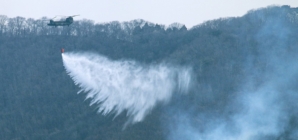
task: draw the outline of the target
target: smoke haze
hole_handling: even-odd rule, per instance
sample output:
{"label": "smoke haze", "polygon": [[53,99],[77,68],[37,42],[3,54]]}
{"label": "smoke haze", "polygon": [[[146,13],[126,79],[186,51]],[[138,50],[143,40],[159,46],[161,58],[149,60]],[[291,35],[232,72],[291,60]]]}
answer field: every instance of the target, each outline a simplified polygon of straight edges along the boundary
{"label": "smoke haze", "polygon": [[89,53],[63,53],[62,56],[64,65],[67,72],[74,82],[77,85],[81,88],[81,92],[87,93],[87,98],[91,99],[90,105],[97,104],[98,106],[98,111],[104,115],[111,113],[115,113],[115,117],[125,111],[127,111],[128,120],[126,124],[139,122],[143,120],[144,118],[157,103],[165,103],[170,100],[173,94],[178,93],[186,93],[189,87],[191,79],[191,69],[184,67],[178,67],[171,65],[165,64],[147,65],[138,63],[134,61],[129,61],[125,60],[119,61],[113,61],[103,56]]}
{"label": "smoke haze", "polygon": [[[237,87],[236,91],[227,93],[223,96],[213,91],[199,90],[192,93],[196,96],[198,104],[183,103],[190,107],[189,109],[179,108],[179,106],[169,107],[168,112],[169,116],[174,116],[165,124],[165,128],[171,133],[166,137],[170,140],[179,140],[181,139],[190,140],[273,140],[282,139],[293,140],[297,139],[298,134],[297,121],[297,80],[298,73],[297,56],[297,49],[289,44],[293,43],[293,34],[289,28],[289,24],[285,24],[285,20],[274,17],[268,18],[266,22],[259,27],[252,39],[256,44],[242,44],[255,48],[254,52],[246,52],[245,58],[243,62],[243,70],[242,81]],[[198,100],[204,96],[209,96],[212,95],[214,96],[206,101]],[[246,42],[244,37],[242,38],[239,37],[237,41],[242,42]],[[223,105],[214,107],[211,105],[218,104],[224,101]],[[209,106],[205,106],[201,102],[210,102]],[[216,96],[226,97],[227,98],[219,98]],[[218,81],[212,80],[215,84]],[[262,18],[263,14],[258,15]]]}

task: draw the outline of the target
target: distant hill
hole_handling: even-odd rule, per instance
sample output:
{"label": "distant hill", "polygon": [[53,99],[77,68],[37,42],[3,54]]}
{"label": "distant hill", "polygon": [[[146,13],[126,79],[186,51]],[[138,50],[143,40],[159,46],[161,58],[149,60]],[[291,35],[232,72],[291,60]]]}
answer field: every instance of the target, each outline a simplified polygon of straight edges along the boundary
{"label": "distant hill", "polygon": [[[297,75],[298,69],[296,60],[298,55],[298,9],[287,6],[271,6],[249,11],[242,17],[221,18],[208,21],[188,29],[182,24],[174,23],[168,27],[139,19],[121,23],[117,21],[106,23],[95,23],[91,20],[78,20],[68,27],[49,27],[43,19],[28,19],[21,17],[10,18],[4,15],[0,15],[0,135],[1,139],[26,139],[31,140],[50,139],[84,139],[88,140],[99,139],[115,140],[124,139],[130,140],[197,139],[290,139],[297,138],[298,121],[297,102]],[[153,109],[143,122],[132,125],[122,131],[122,127],[126,120],[126,113],[113,119],[113,115],[105,116],[96,113],[95,106],[89,106],[89,101],[85,99],[84,94],[76,94],[79,89],[74,84],[65,71],[61,59],[60,48],[65,48],[65,51],[84,51],[98,53],[114,60],[128,59],[137,61],[145,65],[163,63],[192,66],[195,74],[196,83],[188,94],[175,96],[167,105],[160,105]],[[243,136],[245,132],[249,133],[247,138]]]}

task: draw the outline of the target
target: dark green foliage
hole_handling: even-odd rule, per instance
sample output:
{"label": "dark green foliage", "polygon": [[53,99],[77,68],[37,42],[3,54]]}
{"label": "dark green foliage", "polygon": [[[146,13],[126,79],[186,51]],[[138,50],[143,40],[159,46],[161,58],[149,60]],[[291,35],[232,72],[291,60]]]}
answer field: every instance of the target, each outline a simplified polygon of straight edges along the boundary
{"label": "dark green foliage", "polygon": [[[26,139],[30,140],[39,139],[76,139],[131,140],[135,139],[150,140],[165,139],[168,133],[161,122],[167,121],[167,117],[163,112],[162,106],[157,106],[144,121],[133,125],[124,130],[122,128],[127,118],[125,113],[114,119],[112,115],[104,116],[97,114],[94,106],[90,106],[83,94],[76,95],[78,89],[64,70],[60,52],[60,48],[65,48],[66,51],[85,51],[99,53],[113,59],[132,59],[146,64],[164,62],[192,66],[195,74],[197,83],[188,95],[178,99],[174,98],[170,105],[186,108],[191,104],[195,112],[216,112],[217,114],[226,113],[223,109],[236,93],[235,92],[244,81],[245,75],[251,74],[247,67],[253,67],[259,71],[269,71],[268,62],[262,56],[263,52],[282,47],[286,48],[276,52],[280,54],[295,55],[298,51],[298,25],[297,8],[284,7],[271,7],[249,12],[242,17],[237,18],[219,19],[203,23],[189,30],[185,26],[180,29],[173,29],[164,30],[163,26],[159,25],[150,26],[146,23],[143,27],[138,26],[128,32],[121,30],[118,24],[95,24],[89,20],[78,21],[69,27],[48,27],[40,20],[25,19],[21,17],[11,18],[0,15],[0,19],[7,19],[4,23],[0,22],[0,135],[0,139]],[[288,128],[297,129],[297,117],[293,117]],[[280,40],[284,34],[288,39],[281,45]],[[286,134],[292,130],[286,130],[283,137],[287,138]]]}

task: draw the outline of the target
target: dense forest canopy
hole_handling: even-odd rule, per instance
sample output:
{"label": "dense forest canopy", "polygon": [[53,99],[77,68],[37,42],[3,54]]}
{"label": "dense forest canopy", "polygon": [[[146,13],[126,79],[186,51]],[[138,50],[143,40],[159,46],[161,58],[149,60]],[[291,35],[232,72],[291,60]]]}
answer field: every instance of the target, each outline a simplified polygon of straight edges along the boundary
{"label": "dense forest canopy", "polygon": [[[36,19],[19,17],[10,18],[4,15],[0,15],[0,105],[0,139],[89,139],[107,139],[111,140],[128,139],[158,140],[167,139],[171,140],[182,139],[294,139],[298,137],[297,86],[298,66],[296,61],[298,52],[298,8],[292,8],[288,6],[272,6],[250,11],[242,17],[223,18],[205,22],[189,29],[176,23],[171,26],[167,27],[142,20],[136,20],[121,23],[116,21],[102,24],[95,23],[91,20],[78,20],[68,27],[47,27],[47,18]],[[112,115],[105,116],[96,113],[96,106],[89,106],[89,100],[85,100],[85,94],[76,94],[79,89],[72,81],[65,71],[61,59],[60,48],[65,48],[65,51],[82,52],[91,52],[103,55],[113,60],[133,60],[146,65],[161,63],[168,63],[183,66],[192,66],[195,80],[189,93],[176,95],[166,104],[158,104],[143,121],[130,126],[122,130],[126,117],[125,112],[116,118]]]}

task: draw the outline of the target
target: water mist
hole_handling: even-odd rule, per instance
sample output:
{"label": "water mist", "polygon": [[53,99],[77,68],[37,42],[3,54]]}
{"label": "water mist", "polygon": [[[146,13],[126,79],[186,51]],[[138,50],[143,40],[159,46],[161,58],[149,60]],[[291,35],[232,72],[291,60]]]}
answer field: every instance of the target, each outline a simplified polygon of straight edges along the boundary
{"label": "water mist", "polygon": [[65,68],[69,76],[73,79],[74,83],[82,89],[78,93],[82,92],[87,93],[87,98],[91,99],[90,105],[94,104],[98,105],[98,112],[104,115],[111,113],[115,113],[115,117],[125,111],[127,111],[128,120],[126,124],[139,122],[143,120],[144,118],[157,103],[167,103],[175,93],[186,93],[189,87],[191,79],[191,69],[187,67],[181,67],[170,65],[165,63],[152,65],[141,64],[135,61],[121,60],[113,61],[101,55],[88,53],[63,53],[62,56]]}

